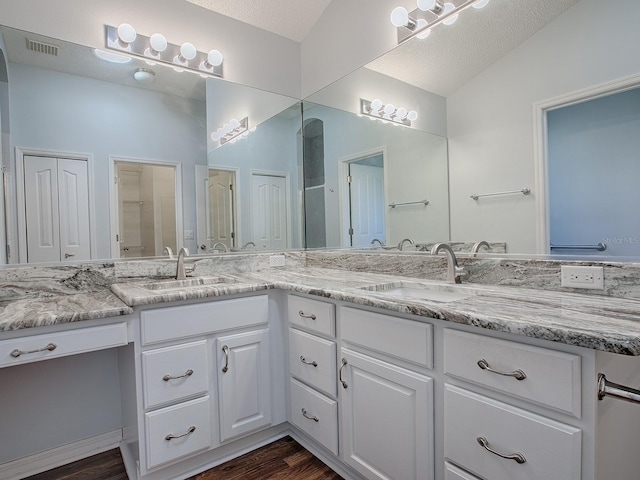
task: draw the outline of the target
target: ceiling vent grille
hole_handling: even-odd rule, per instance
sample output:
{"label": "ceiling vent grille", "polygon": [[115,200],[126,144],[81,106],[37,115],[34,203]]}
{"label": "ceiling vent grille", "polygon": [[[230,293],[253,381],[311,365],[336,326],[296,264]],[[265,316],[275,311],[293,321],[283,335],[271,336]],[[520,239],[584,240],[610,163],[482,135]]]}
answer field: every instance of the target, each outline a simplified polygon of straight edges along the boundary
{"label": "ceiling vent grille", "polygon": [[33,40],[26,38],[26,46],[27,50],[54,56],[58,56],[59,48],[58,46],[53,45]]}

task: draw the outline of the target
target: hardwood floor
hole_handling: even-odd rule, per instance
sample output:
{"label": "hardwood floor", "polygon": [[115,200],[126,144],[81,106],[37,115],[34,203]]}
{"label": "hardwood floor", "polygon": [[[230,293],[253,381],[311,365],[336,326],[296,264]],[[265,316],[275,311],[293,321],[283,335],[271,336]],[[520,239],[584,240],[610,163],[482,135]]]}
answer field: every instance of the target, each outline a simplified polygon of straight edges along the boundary
{"label": "hardwood floor", "polygon": [[[277,441],[193,477],[190,480],[342,480],[340,476],[334,472],[289,436]],[[119,450],[115,449],[30,477],[24,480],[128,480]]]}

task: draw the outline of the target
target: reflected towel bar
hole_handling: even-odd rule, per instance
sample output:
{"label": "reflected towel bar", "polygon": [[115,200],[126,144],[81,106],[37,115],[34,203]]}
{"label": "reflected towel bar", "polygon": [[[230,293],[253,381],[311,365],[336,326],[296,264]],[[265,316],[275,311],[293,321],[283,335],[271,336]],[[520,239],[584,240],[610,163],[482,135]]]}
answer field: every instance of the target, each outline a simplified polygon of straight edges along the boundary
{"label": "reflected towel bar", "polygon": [[594,245],[555,245],[551,244],[549,249],[568,249],[587,250],[591,250],[606,251],[607,247],[606,243],[602,242]]}
{"label": "reflected towel bar", "polygon": [[604,374],[600,373],[598,376],[598,400],[603,400],[604,396],[609,396],[633,403],[640,403],[640,390],[618,384],[608,381]]}
{"label": "reflected towel bar", "polygon": [[532,191],[528,188],[522,188],[524,189],[517,190],[500,192],[484,194],[473,194],[469,196],[474,200],[478,200],[480,197],[495,196],[500,195],[515,194],[520,193],[524,195],[529,195]]}
{"label": "reflected towel bar", "polygon": [[418,204],[424,204],[425,206],[429,204],[429,201],[425,199],[425,200],[418,201],[412,202],[406,202],[398,203],[394,202],[388,205],[389,207],[394,208],[397,206],[409,205]]}

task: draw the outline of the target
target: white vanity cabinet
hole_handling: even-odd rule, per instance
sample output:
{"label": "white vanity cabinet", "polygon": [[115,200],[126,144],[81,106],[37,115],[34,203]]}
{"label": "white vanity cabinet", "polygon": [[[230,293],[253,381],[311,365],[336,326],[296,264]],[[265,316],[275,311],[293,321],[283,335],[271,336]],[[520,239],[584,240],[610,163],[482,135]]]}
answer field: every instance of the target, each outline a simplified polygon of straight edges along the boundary
{"label": "white vanity cabinet", "polygon": [[139,393],[139,466],[141,478],[172,478],[174,472],[163,476],[162,469],[195,455],[218,447],[234,439],[267,427],[272,424],[269,310],[267,294],[257,296],[159,308],[145,309],[140,312],[139,378],[137,382]]}
{"label": "white vanity cabinet", "polygon": [[432,339],[432,325],[346,307],[340,307],[339,323],[342,343],[340,355],[339,383],[342,418],[341,424],[342,460],[367,479],[403,479],[430,480],[434,478],[434,427],[433,380],[423,372],[432,365],[433,352]]}

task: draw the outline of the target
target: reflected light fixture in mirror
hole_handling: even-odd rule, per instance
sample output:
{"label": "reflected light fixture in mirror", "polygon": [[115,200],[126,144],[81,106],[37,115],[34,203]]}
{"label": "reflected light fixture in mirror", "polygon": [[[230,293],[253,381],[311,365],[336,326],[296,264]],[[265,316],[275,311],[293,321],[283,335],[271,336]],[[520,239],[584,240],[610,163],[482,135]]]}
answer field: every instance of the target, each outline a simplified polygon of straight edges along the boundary
{"label": "reflected light fixture in mirror", "polygon": [[409,111],[404,107],[396,107],[392,104],[383,104],[380,99],[375,99],[371,101],[360,99],[361,109],[361,114],[373,119],[377,119],[407,126],[411,126],[412,122],[418,118],[418,113],[414,110]]}
{"label": "reflected light fixture in mirror", "polygon": [[199,51],[191,42],[185,42],[180,45],[170,44],[162,34],[156,33],[148,37],[137,33],[134,27],[129,24],[124,23],[116,27],[106,25],[106,49],[117,53],[141,58],[149,64],[161,63],[171,66],[177,71],[189,71],[205,77],[210,76],[223,77],[223,54],[217,50],[210,50],[206,53]]}
{"label": "reflected light fixture in mirror", "polygon": [[227,143],[233,143],[240,138],[247,136],[251,132],[255,131],[257,127],[248,128],[248,117],[245,117],[241,120],[233,119],[226,123],[211,134],[211,139],[215,142],[219,141],[221,146]]}
{"label": "reflected light fixture in mirror", "polygon": [[471,6],[477,9],[482,8],[488,4],[490,0],[467,0],[462,2],[457,5],[451,2],[442,3],[438,0],[417,0],[417,8],[409,14],[406,8],[400,6],[393,9],[390,16],[391,24],[398,28],[398,43],[401,43],[415,36],[421,39],[428,37],[432,28],[438,24],[442,23],[446,25],[451,25],[457,21],[460,12]]}
{"label": "reflected light fixture in mirror", "polygon": [[139,68],[135,70],[133,75],[135,80],[139,83],[143,85],[149,85],[155,81],[155,72],[152,70],[144,68]]}

